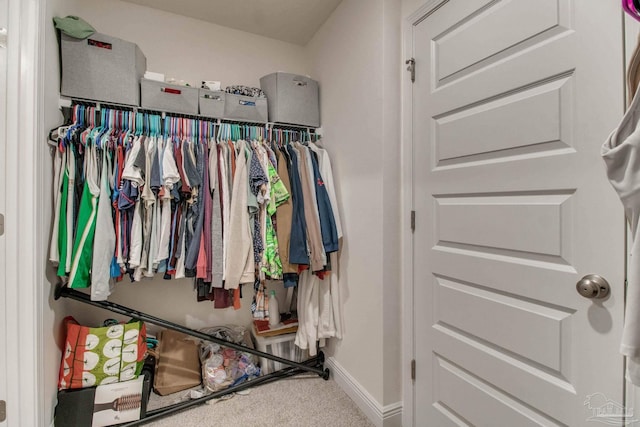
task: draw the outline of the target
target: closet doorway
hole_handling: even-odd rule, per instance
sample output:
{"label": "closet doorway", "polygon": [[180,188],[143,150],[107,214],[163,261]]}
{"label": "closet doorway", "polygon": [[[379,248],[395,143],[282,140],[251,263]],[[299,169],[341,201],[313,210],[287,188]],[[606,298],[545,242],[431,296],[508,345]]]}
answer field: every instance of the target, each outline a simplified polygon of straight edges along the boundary
{"label": "closet doorway", "polygon": [[[613,425],[621,425],[624,408],[623,359],[618,352],[624,309],[624,227],[622,206],[607,180],[599,148],[623,114],[622,25],[620,3],[560,0],[520,1],[472,0],[431,1],[410,18],[406,41],[416,65],[411,99],[407,104],[413,141],[406,158],[412,165],[412,206],[416,213],[412,263],[413,321],[416,367],[412,404],[414,425],[588,425],[597,412]],[[586,274],[597,274],[609,280],[611,292],[606,299],[588,299],[577,293],[576,284]]]}
{"label": "closet doorway", "polygon": [[[6,127],[7,109],[7,63],[6,34],[8,10],[8,0],[0,0],[0,215],[4,215],[5,209],[6,191],[5,193],[6,173],[5,155],[7,135]],[[6,425],[5,419],[7,392],[6,386],[7,382],[6,359],[7,355],[5,350],[7,346],[6,323],[6,303],[5,268],[6,258],[4,230],[4,217],[2,217],[0,227],[0,314],[0,358],[0,426]]]}

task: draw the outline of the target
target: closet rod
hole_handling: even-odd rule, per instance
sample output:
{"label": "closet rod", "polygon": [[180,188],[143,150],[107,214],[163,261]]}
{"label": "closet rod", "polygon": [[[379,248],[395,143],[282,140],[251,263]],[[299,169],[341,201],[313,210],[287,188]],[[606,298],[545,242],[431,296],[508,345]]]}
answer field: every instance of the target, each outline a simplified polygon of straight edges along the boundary
{"label": "closet rod", "polygon": [[172,329],[192,336],[243,352],[248,353],[271,360],[309,372],[317,374],[326,380],[329,378],[329,368],[323,370],[323,366],[317,367],[313,367],[286,359],[230,342],[202,332],[188,328],[178,324],[108,301],[95,301],[91,300],[89,295],[66,287],[58,283],[55,290],[54,297],[56,301],[61,297],[69,298],[123,315],[136,318],[146,322]]}
{"label": "closet rod", "polygon": [[279,123],[270,122],[266,124],[268,128],[283,130],[290,130],[299,132],[302,131],[308,131],[315,134],[316,128],[311,126]]}

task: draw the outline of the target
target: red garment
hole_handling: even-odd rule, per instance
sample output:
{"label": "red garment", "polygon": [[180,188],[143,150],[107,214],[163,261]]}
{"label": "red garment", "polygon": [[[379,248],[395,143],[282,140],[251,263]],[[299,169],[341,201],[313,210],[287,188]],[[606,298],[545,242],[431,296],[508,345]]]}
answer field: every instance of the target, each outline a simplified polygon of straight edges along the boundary
{"label": "red garment", "polygon": [[205,250],[205,241],[204,234],[201,234],[199,250],[198,256],[196,264],[196,278],[203,279],[206,281],[207,273],[207,259],[208,257]]}
{"label": "red garment", "polygon": [[185,174],[183,169],[182,144],[182,142],[174,146],[174,154],[181,182],[181,192],[186,193],[190,193],[190,188],[186,185]]}

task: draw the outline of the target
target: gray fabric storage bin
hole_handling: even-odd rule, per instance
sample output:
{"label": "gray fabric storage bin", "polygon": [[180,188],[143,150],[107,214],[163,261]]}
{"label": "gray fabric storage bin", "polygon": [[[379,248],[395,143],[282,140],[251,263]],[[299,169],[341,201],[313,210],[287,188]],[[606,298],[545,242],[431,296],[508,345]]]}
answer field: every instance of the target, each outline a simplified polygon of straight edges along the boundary
{"label": "gray fabric storage bin", "polygon": [[224,118],[241,121],[262,122],[267,122],[268,120],[267,99],[263,98],[239,95],[229,93],[225,93]]}
{"label": "gray fabric storage bin", "polygon": [[62,67],[61,84],[61,94],[69,97],[139,106],[140,102],[140,92],[139,81],[146,70],[146,58],[136,44],[102,34],[96,33],[86,39],[77,39],[61,33],[61,63]]}
{"label": "gray fabric storage bin", "polygon": [[261,88],[266,94],[268,101],[269,121],[273,122],[316,127],[320,127],[319,93],[318,82],[307,77],[289,73],[277,72],[265,76],[260,79]]}
{"label": "gray fabric storage bin", "polygon": [[221,91],[212,91],[205,89],[199,89],[199,111],[201,115],[213,118],[223,118],[225,109],[225,92]]}
{"label": "gray fabric storage bin", "polygon": [[147,109],[187,114],[194,115],[198,115],[198,97],[199,89],[191,87],[178,85],[174,85],[159,81],[151,80],[142,78],[140,82],[141,84],[141,107]]}

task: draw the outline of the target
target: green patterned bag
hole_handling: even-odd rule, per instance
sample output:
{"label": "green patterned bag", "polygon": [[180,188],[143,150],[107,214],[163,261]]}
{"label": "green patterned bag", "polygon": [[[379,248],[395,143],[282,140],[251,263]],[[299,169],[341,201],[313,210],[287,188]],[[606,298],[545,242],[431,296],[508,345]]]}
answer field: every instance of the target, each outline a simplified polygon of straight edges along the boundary
{"label": "green patterned bag", "polygon": [[92,328],[79,325],[77,321],[71,317],[66,317],[63,322],[66,328],[66,336],[60,369],[59,380],[59,390],[68,389],[76,389],[134,379],[140,374],[144,361],[146,350],[146,328],[144,322],[136,321],[104,327]]}

